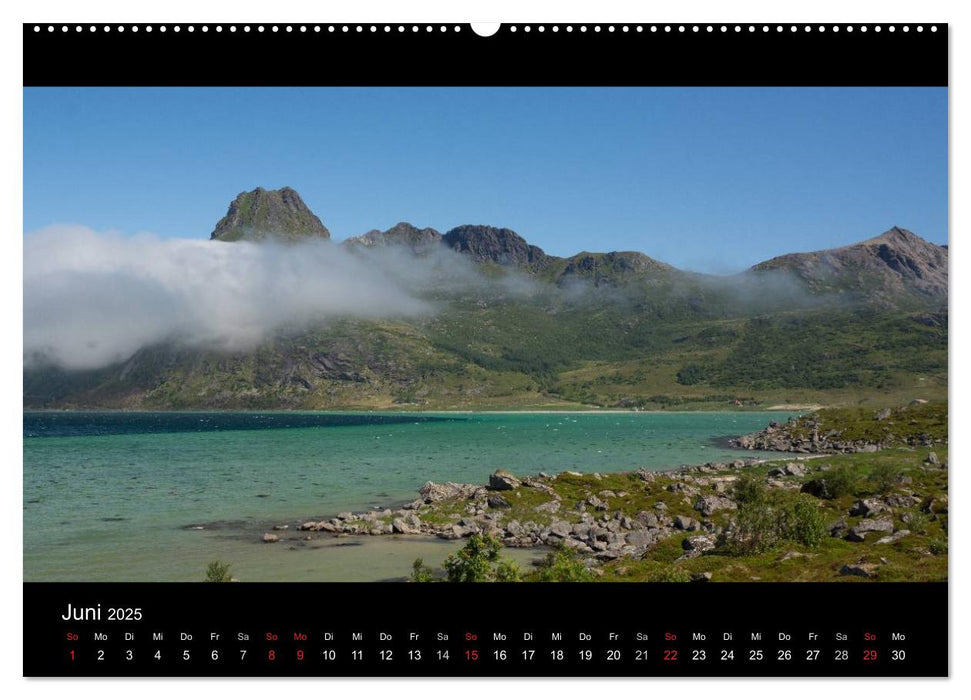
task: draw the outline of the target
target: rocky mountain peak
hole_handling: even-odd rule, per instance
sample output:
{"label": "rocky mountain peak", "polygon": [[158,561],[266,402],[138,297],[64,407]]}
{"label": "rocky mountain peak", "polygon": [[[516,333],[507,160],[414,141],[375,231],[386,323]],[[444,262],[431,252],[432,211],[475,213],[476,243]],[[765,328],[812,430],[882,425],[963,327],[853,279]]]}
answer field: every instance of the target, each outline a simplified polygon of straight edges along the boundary
{"label": "rocky mountain peak", "polygon": [[933,245],[918,235],[909,230],[894,225],[893,227],[879,235],[863,242],[864,244],[873,243],[901,244],[906,245]]}
{"label": "rocky mountain peak", "polygon": [[401,222],[384,231],[374,229],[364,234],[346,239],[343,243],[348,246],[376,247],[383,246],[402,246],[408,248],[417,253],[425,252],[439,245],[443,236],[433,228],[426,228],[420,229],[407,222]]}
{"label": "rocky mountain peak", "polygon": [[889,299],[901,292],[911,292],[926,296],[946,298],[948,290],[948,251],[946,247],[933,244],[908,230],[895,226],[880,235],[852,245],[809,253],[797,253],[780,256],[754,266],[752,271],[784,270],[795,274],[803,280],[813,292],[830,292],[854,289],[876,300]]}
{"label": "rocky mountain peak", "polygon": [[536,270],[545,267],[553,258],[538,247],[531,245],[517,233],[509,229],[482,225],[463,225],[452,229],[442,237],[442,242],[448,247],[471,256],[477,262],[490,262],[503,266],[510,266]]}
{"label": "rocky mountain peak", "polygon": [[211,235],[211,240],[232,241],[244,240],[257,241],[270,239],[291,242],[314,239],[330,239],[330,233],[317,216],[310,210],[296,191],[288,186],[274,191],[258,187],[253,190],[240,193],[230,204],[226,214],[217,224]]}

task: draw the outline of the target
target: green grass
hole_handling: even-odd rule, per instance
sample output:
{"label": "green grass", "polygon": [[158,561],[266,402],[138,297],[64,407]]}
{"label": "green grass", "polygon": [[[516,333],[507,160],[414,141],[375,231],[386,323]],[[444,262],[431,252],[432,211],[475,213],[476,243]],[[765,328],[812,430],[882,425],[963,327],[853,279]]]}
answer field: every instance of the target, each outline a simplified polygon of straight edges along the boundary
{"label": "green grass", "polygon": [[[659,289],[596,289],[576,298],[546,290],[524,299],[489,288],[464,295],[427,294],[438,311],[429,317],[409,322],[330,320],[311,330],[280,329],[277,337],[250,351],[229,353],[166,345],[143,349],[126,362],[91,372],[64,372],[49,366],[24,372],[24,406],[32,407],[311,409],[410,409],[441,410],[578,408],[707,409],[757,409],[779,404],[877,407],[903,404],[913,398],[942,399],[947,395],[947,316],[937,325],[925,325],[913,312],[834,309],[783,310],[751,318],[700,292],[706,304],[690,304],[661,282]],[[322,356],[345,370],[331,371],[318,364]]]}
{"label": "green grass", "polygon": [[857,407],[827,408],[797,419],[788,429],[794,437],[806,438],[811,435],[813,423],[817,425],[820,436],[833,435],[845,441],[889,442],[896,445],[908,444],[926,437],[935,443],[947,440],[947,427],[948,404],[942,401],[924,403],[894,408],[890,416],[880,421],[874,419],[875,413],[874,409]]}

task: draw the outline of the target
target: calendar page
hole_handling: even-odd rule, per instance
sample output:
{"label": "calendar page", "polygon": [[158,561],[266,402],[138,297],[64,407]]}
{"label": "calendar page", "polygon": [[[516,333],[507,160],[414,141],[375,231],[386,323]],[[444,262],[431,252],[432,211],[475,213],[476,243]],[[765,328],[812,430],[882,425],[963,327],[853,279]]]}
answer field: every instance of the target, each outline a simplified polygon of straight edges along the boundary
{"label": "calendar page", "polygon": [[23,537],[25,676],[731,676],[948,676],[948,28],[946,24],[504,24],[24,24]]}

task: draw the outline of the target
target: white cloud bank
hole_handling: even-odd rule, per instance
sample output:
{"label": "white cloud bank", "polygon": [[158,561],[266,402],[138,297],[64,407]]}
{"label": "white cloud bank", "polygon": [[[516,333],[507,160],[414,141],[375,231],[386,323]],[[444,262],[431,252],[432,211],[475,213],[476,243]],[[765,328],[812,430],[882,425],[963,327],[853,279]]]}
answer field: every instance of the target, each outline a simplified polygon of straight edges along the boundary
{"label": "white cloud bank", "polygon": [[[353,252],[330,242],[282,245],[183,239],[162,239],[148,234],[133,236],[97,232],[81,226],[52,226],[24,236],[24,364],[46,361],[71,369],[94,368],[127,358],[141,347],[166,340],[229,349],[244,349],[258,343],[277,328],[311,324],[332,317],[383,318],[428,313],[431,307],[414,293],[416,283],[442,267],[440,257],[420,260],[396,250]],[[451,267],[450,274],[471,272]]]}

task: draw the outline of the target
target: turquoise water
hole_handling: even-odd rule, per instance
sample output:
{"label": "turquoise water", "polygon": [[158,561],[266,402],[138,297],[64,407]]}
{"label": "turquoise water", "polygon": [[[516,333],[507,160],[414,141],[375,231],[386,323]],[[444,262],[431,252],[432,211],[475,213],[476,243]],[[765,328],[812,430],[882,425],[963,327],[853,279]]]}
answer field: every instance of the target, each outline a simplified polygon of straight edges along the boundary
{"label": "turquoise water", "polygon": [[[502,467],[518,474],[565,471],[606,472],[646,468],[659,469],[753,455],[718,446],[716,438],[756,431],[772,420],[785,420],[789,413],[594,413],[365,414],[293,413],[50,413],[24,415],[24,579],[77,581],[200,580],[207,561],[218,558],[231,562],[241,580],[376,580],[406,575],[416,555],[437,563],[457,545],[418,538],[354,538],[301,541],[292,530],[296,523],[341,512],[392,505],[414,499],[425,480],[485,483],[490,472]],[[291,524],[283,542],[264,546],[258,537],[274,524]]]}

